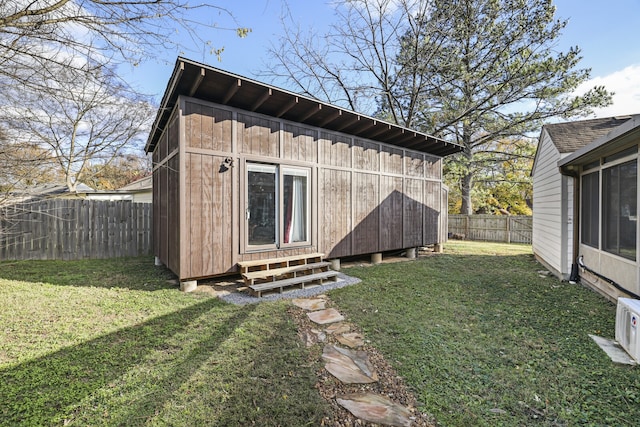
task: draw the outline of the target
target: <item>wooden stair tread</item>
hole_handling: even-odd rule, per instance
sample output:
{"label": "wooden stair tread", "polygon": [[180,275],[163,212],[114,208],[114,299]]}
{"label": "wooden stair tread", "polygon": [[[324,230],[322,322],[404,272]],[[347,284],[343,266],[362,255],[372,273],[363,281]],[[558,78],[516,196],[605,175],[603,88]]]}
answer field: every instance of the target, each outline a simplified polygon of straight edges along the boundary
{"label": "wooden stair tread", "polygon": [[309,254],[302,254],[300,255],[283,257],[267,259],[248,261],[239,261],[238,264],[243,270],[251,267],[262,266],[279,263],[286,263],[292,261],[300,261],[312,258],[318,258],[322,259],[325,255],[322,253],[313,253]]}
{"label": "wooden stair tread", "polygon": [[257,292],[261,292],[267,290],[275,289],[298,284],[331,278],[332,277],[337,277],[338,273],[335,271],[327,271],[313,274],[300,276],[292,278],[278,280],[276,281],[258,284],[249,286],[253,291]]}
{"label": "wooden stair tread", "polygon": [[289,273],[293,273],[301,271],[317,269],[327,267],[331,264],[328,262],[316,262],[318,263],[303,264],[289,267],[285,267],[267,270],[260,270],[244,273],[242,273],[243,278],[249,280],[262,279],[266,279],[270,277],[279,276]]}

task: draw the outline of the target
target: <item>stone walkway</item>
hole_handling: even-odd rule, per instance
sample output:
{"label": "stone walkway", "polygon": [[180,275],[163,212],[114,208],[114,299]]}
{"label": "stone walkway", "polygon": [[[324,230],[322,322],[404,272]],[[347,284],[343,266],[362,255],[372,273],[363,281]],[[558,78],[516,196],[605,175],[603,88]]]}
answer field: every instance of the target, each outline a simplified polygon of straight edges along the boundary
{"label": "stone walkway", "polygon": [[[314,298],[296,299],[292,300],[293,304],[306,311],[307,317],[319,327],[308,331],[303,335],[303,339],[308,347],[317,343],[325,343],[322,354],[322,358],[325,363],[325,369],[342,383],[347,384],[370,384],[378,381],[378,375],[371,363],[367,352],[359,350],[364,344],[364,339],[360,334],[350,331],[350,326],[344,322],[344,316],[333,308],[326,308],[327,298],[322,295]],[[412,425],[412,412],[407,408],[394,402],[386,396],[366,391],[339,395],[335,397],[336,402],[359,419],[372,423],[389,426],[408,427]],[[332,335],[342,346],[326,343],[328,333]]]}

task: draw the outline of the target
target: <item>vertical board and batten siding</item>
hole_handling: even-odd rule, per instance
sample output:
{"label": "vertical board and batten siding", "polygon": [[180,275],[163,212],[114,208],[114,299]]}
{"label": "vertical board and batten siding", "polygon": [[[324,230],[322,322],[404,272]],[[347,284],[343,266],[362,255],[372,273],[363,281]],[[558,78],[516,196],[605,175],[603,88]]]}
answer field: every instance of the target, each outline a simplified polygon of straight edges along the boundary
{"label": "vertical board and batten siding", "polygon": [[[183,210],[185,229],[188,234],[188,245],[184,241],[187,258],[183,263],[184,277],[198,277],[215,275],[231,270],[233,249],[232,242],[232,221],[233,209],[232,174],[224,166],[226,156],[214,152],[232,152],[232,115],[230,111],[196,103],[185,103],[184,124],[186,139],[184,143],[185,167],[185,184],[184,191],[185,205],[189,208]],[[264,146],[256,149],[255,145],[252,149],[265,150]]]}
{"label": "vertical board and batten siding", "polygon": [[422,245],[423,208],[423,180],[405,178],[404,182],[403,225],[403,234],[402,243],[403,247],[416,247]]}
{"label": "vertical board and batten siding", "polygon": [[178,275],[180,271],[179,232],[180,221],[179,194],[180,167],[179,140],[179,130],[178,115],[174,112],[152,156],[153,162],[153,200],[154,254],[168,267]]}
{"label": "vertical board and batten siding", "polygon": [[315,130],[289,124],[283,125],[283,159],[300,161],[313,163],[317,163],[318,148],[318,142],[317,133]]}
{"label": "vertical board and batten siding", "polygon": [[398,249],[400,241],[399,236],[403,236],[403,220],[404,216],[398,213],[402,212],[404,199],[403,196],[403,181],[402,177],[382,175],[380,177],[380,216],[383,220],[380,221],[379,238],[379,251],[388,251]]}
{"label": "vertical board and batten siding", "polygon": [[533,180],[533,210],[532,245],[534,254],[558,276],[562,276],[570,273],[566,261],[568,248],[568,238],[572,235],[569,231],[571,226],[568,222],[572,206],[568,206],[567,193],[574,193],[568,186],[569,178],[561,176],[557,163],[562,157],[547,132],[543,130],[532,172]]}
{"label": "vertical board and batten siding", "polygon": [[378,175],[358,172],[354,172],[352,176],[353,212],[353,222],[354,226],[351,232],[353,237],[352,250],[353,254],[359,254],[379,252],[379,211],[378,207],[379,197],[379,184]]}
{"label": "vertical board and batten siding", "polygon": [[352,199],[351,172],[343,170],[324,168],[319,172],[319,193],[323,196],[319,197],[319,225],[319,238],[318,247],[330,249],[325,252],[328,257],[337,258],[352,255],[352,238],[344,238],[349,235],[352,229],[352,210],[351,203]]}
{"label": "vertical board and batten siding", "polygon": [[129,201],[104,201],[73,199],[53,199],[42,201],[23,203],[6,207],[0,209],[0,260],[62,260],[95,259],[149,255],[152,251],[151,238],[152,234],[151,205],[136,203]]}
{"label": "vertical board and batten siding", "polygon": [[[276,119],[191,98],[181,97],[176,109],[181,129],[176,131],[172,126],[178,122],[172,121],[153,153],[155,165],[167,164],[173,172],[158,168],[154,178],[154,201],[160,205],[158,233],[163,234],[163,226],[172,230],[158,246],[161,258],[182,280],[218,275],[235,271],[237,262],[320,251],[333,258],[415,247],[438,242],[441,232],[440,206],[443,195],[441,180],[441,158],[335,132]],[[312,171],[312,240],[309,246],[254,252],[245,250],[244,237],[244,177],[247,162],[260,162],[307,167]],[[181,149],[168,161],[164,159],[173,152],[167,145],[172,143]],[[174,265],[173,253],[181,254],[180,266]],[[181,228],[167,224],[182,219]],[[229,159],[233,164],[229,169],[224,166]]]}

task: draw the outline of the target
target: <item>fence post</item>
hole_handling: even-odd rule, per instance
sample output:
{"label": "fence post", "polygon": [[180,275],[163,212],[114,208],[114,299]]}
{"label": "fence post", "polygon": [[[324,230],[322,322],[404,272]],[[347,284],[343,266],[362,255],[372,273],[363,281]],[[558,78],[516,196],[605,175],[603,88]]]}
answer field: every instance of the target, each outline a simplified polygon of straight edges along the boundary
{"label": "fence post", "polygon": [[511,243],[511,233],[510,228],[511,218],[510,216],[506,216],[506,231],[507,243]]}
{"label": "fence post", "polygon": [[470,240],[470,215],[466,215],[465,218],[465,234],[464,238]]}

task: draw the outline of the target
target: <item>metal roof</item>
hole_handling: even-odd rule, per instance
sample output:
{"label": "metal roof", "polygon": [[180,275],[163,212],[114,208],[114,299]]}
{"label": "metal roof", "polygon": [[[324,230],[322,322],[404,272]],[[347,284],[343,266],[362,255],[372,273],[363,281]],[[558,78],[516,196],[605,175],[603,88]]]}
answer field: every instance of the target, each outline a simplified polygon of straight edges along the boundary
{"label": "metal roof", "polygon": [[153,151],[167,123],[179,96],[183,95],[266,115],[325,129],[340,132],[397,146],[440,156],[445,156],[462,151],[463,146],[413,130],[303,96],[187,59],[178,57],[175,67],[166,89],[152,129],[145,147],[147,153]]}

